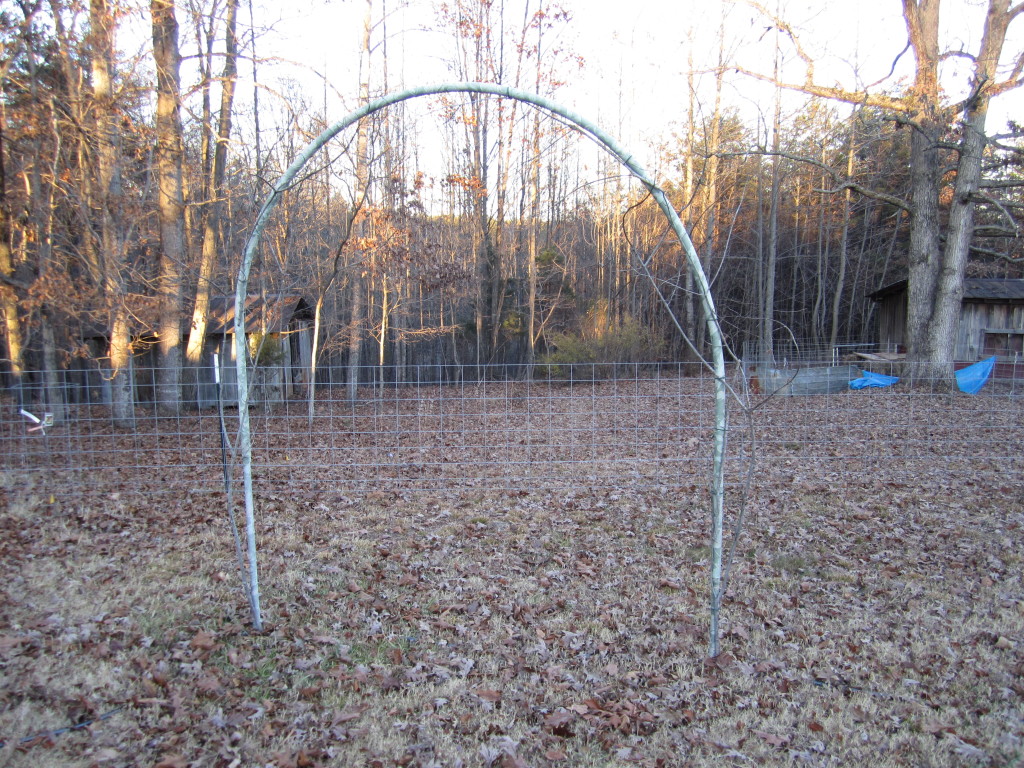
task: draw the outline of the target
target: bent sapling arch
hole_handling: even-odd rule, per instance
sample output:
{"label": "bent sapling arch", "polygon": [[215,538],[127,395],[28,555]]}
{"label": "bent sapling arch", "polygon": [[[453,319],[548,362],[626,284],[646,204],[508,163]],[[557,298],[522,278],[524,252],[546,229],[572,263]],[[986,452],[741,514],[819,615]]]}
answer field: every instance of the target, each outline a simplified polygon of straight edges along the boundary
{"label": "bent sapling arch", "polygon": [[[712,359],[708,366],[715,380],[715,422],[711,487],[712,511],[712,551],[709,655],[713,657],[719,654],[719,616],[722,594],[723,511],[724,497],[724,460],[727,426],[727,387],[722,335],[709,284],[688,233],[666,196],[632,155],[619,145],[616,140],[588,120],[542,96],[506,86],[484,83],[462,82],[418,87],[385,96],[361,107],[327,128],[302,151],[277,182],[261,209],[246,245],[236,282],[235,307],[245,307],[250,272],[263,231],[278,201],[308,161],[335,136],[361,119],[391,105],[419,97],[449,93],[483,93],[508,98],[532,105],[559,116],[593,139],[623,164],[648,190],[667,218],[684,251],[698,290],[712,350]],[[262,630],[259,596],[252,471],[252,444],[249,414],[249,389],[246,342],[244,329],[245,313],[236,311],[234,320],[239,418],[239,447],[242,465],[249,577],[248,581],[254,628]]]}

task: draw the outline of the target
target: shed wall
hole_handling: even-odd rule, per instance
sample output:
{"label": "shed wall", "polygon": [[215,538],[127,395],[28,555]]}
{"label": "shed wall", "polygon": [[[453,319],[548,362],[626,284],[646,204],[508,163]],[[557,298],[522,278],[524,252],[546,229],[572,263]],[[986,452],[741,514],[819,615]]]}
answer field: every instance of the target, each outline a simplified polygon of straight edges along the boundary
{"label": "shed wall", "polygon": [[1024,305],[1012,303],[965,302],[962,309],[958,330],[956,349],[954,355],[957,360],[976,361],[984,358],[984,336],[986,331],[995,330],[1024,330]]}

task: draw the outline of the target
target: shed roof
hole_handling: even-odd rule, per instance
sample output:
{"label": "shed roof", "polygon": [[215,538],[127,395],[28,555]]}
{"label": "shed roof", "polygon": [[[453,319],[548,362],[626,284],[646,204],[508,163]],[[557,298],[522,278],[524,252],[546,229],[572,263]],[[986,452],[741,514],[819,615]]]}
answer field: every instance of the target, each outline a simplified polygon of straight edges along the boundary
{"label": "shed roof", "polygon": [[[264,329],[269,333],[280,333],[286,331],[293,320],[312,320],[311,308],[301,295],[286,293],[275,293],[260,295],[249,295],[246,299],[246,333],[252,333]],[[235,296],[213,296],[210,301],[209,320],[207,334],[211,336],[234,332],[235,312]]]}
{"label": "shed roof", "polygon": [[[993,301],[1024,302],[1024,279],[972,278],[965,278],[963,300],[968,301]],[[879,301],[885,298],[905,292],[907,288],[907,280],[905,279],[890,284],[869,294],[869,298]]]}

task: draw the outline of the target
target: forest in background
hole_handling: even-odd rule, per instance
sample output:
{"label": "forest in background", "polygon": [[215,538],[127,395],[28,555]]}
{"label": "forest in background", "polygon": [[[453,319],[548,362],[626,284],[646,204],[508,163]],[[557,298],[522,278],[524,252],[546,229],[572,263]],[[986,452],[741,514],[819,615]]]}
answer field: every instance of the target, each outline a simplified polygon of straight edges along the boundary
{"label": "forest in background", "polygon": [[[61,397],[55,372],[90,365],[108,376],[114,418],[127,418],[138,397],[125,372],[144,359],[157,369],[156,401],[169,411],[191,401],[215,297],[230,295],[245,239],[270,187],[304,145],[336,119],[296,84],[290,93],[264,86],[276,64],[271,51],[263,52],[251,0],[154,0],[148,5],[108,0],[19,0],[1,5],[0,306],[4,320],[4,375],[10,385],[27,376],[54,376],[48,406]],[[695,358],[674,324],[677,320],[699,351],[705,345],[703,324],[681,249],[646,191],[626,178],[564,123],[518,102],[478,94],[433,99],[424,107],[396,106],[366,121],[315,162],[274,213],[251,283],[261,295],[298,294],[308,303],[315,326],[312,363],[346,368],[353,387],[360,371],[387,365],[397,381],[416,365],[671,360]],[[689,47],[689,93],[667,94],[665,136],[657,148],[659,178],[690,231],[712,285],[727,342],[738,355],[744,344],[796,339],[823,346],[874,338],[872,291],[909,275],[922,223],[921,184],[934,199],[933,250],[944,248],[959,206],[972,209],[962,277],[1021,277],[1021,141],[1019,125],[991,126],[979,156],[981,180],[965,193],[961,165],[978,105],[1020,84],[1021,54],[1011,52],[1009,68],[958,104],[926,84],[922,51],[938,64],[944,55],[910,34],[919,65],[915,83],[897,81],[852,106],[837,89],[807,88],[796,108],[779,72],[785,57],[803,57],[797,34],[768,10],[749,2],[762,16],[776,55],[757,72],[740,72],[723,3],[713,62],[697,64]],[[436,5],[435,28],[450,37],[444,54],[452,80],[498,82],[556,99],[588,63],[563,44],[572,16],[553,3],[458,0]],[[365,0],[357,102],[411,85],[389,71],[388,7]],[[774,100],[753,123],[725,95],[735,78],[774,81]],[[141,21],[151,38],[144,53],[129,56],[118,34]],[[993,0],[1007,25],[1021,9]],[[924,19],[936,1],[904,2]],[[932,102],[900,111],[924,93]],[[929,156],[930,176],[920,174],[922,152]]]}

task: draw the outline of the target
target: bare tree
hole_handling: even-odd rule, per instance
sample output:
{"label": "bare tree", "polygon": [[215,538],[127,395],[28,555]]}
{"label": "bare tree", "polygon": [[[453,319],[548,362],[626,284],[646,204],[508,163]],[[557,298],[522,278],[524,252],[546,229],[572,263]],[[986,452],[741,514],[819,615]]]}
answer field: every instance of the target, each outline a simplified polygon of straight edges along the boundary
{"label": "bare tree", "polygon": [[[199,365],[207,328],[214,273],[218,258],[222,214],[224,206],[227,154],[231,136],[234,97],[237,78],[237,66],[238,46],[236,37],[238,0],[227,0],[224,39],[224,64],[221,80],[221,95],[215,142],[208,171],[208,195],[205,201],[203,220],[202,250],[191,325],[186,348],[186,363],[191,366]],[[204,111],[204,134],[208,129],[209,115],[207,107]],[[213,45],[208,35],[208,44]]]}
{"label": "bare tree", "polygon": [[133,418],[134,398],[132,382],[129,308],[126,301],[124,279],[125,243],[120,131],[118,110],[114,100],[114,44],[115,22],[113,10],[107,0],[90,0],[90,43],[93,107],[96,116],[95,133],[97,181],[93,203],[99,219],[100,247],[103,287],[109,314],[109,351],[112,416],[118,424],[130,424]]}
{"label": "bare tree", "polygon": [[[1024,52],[1015,53],[1006,68],[1000,69],[1008,26],[1024,12],[1024,3],[1010,4],[1010,0],[988,0],[982,37],[977,53],[940,50],[939,24],[941,0],[903,0],[903,15],[908,34],[908,47],[915,59],[914,81],[902,96],[894,96],[868,88],[853,90],[816,83],[813,62],[790,25],[753,0],[747,0],[792,41],[797,55],[804,63],[806,75],[803,83],[781,83],[777,77],[747,70],[747,75],[815,96],[881,109],[911,130],[909,211],[910,215],[907,334],[910,372],[913,376],[939,380],[952,387],[955,329],[963,288],[964,271],[971,248],[974,213],[980,199],[978,193],[986,145],[985,127],[990,100],[1024,84]],[[939,81],[939,63],[950,55],[969,60],[972,72],[967,97],[953,104],[944,100]],[[941,199],[944,151],[951,148],[955,180],[945,232]]]}
{"label": "bare tree", "polygon": [[[360,376],[360,363],[363,332],[363,310],[366,270],[363,242],[358,242],[356,247],[359,252],[352,262],[350,280],[350,334],[348,346],[347,392],[349,400],[356,400]],[[369,159],[369,119],[362,119],[357,127],[356,166],[356,194],[358,198],[352,207],[356,215],[360,212],[370,192]],[[365,4],[360,54],[360,71],[359,94],[360,105],[368,103],[370,91],[370,64],[373,0],[365,0]],[[358,234],[365,240],[365,219],[352,218],[348,226],[349,231],[355,225]]]}
{"label": "bare tree", "polygon": [[183,150],[180,111],[180,57],[174,0],[151,0],[152,33],[157,80],[156,145],[157,204],[161,241],[159,277],[159,336],[160,364],[156,397],[159,409],[176,413],[180,405],[181,385],[181,269],[185,261],[185,211],[183,191]]}
{"label": "bare tree", "polygon": [[[7,192],[6,153],[4,138],[7,108],[7,101],[4,97],[0,102],[0,309],[3,319],[8,361],[13,386],[20,401],[22,379],[24,371],[24,337],[20,315],[19,286],[15,276],[15,266],[11,245],[11,217]],[[41,0],[31,3],[21,2],[22,18],[18,26],[18,33],[14,39],[0,43],[0,95],[5,89],[9,71],[30,32],[34,19],[42,4]]]}

